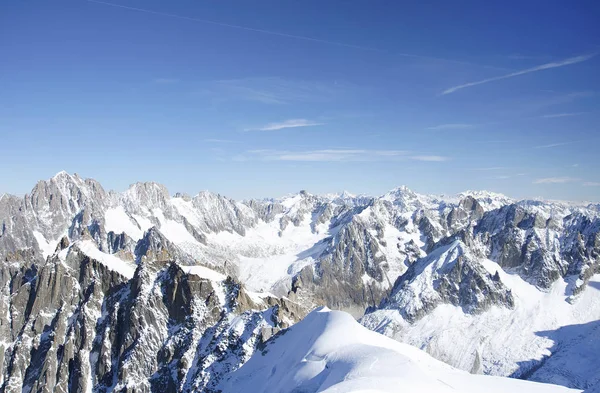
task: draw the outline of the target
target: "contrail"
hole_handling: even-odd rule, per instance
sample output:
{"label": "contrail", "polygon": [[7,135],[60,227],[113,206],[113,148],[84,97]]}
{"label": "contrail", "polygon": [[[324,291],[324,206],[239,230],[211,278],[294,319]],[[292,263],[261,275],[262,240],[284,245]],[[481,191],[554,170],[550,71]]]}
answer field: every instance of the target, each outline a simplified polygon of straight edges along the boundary
{"label": "contrail", "polygon": [[490,78],[478,81],[452,87],[445,90],[440,94],[442,95],[449,94],[465,88],[483,84],[494,81],[510,78],[521,75],[548,69],[556,68],[578,63],[588,60],[595,56],[597,53],[594,54],[582,55],[566,59],[561,61],[548,63],[527,69],[518,71],[504,75]]}
{"label": "contrail", "polygon": [[151,14],[158,15],[185,20],[203,23],[218,26],[272,35],[282,37],[319,43],[367,51],[382,53],[387,53],[393,55],[410,58],[448,62],[458,64],[483,67],[486,68],[506,70],[505,68],[484,65],[457,60],[405,53],[392,52],[387,50],[365,46],[351,44],[340,42],[321,39],[305,36],[290,34],[274,31],[226,23],[218,22],[210,20],[162,12],[141,8],[128,6],[99,0],[84,0],[88,2]]}
{"label": "contrail", "polygon": [[[387,51],[375,48],[332,41],[303,36],[284,33],[268,30],[261,29],[238,25],[219,22],[205,19],[190,17],[174,14],[133,7],[97,0],[84,0],[89,2],[106,5],[119,8],[137,11],[157,15],[204,23],[224,27],[256,32],[266,34],[289,38],[301,40],[321,43],[351,48],[369,51],[382,52],[387,52]],[[419,57],[415,55],[404,55],[406,56]]]}

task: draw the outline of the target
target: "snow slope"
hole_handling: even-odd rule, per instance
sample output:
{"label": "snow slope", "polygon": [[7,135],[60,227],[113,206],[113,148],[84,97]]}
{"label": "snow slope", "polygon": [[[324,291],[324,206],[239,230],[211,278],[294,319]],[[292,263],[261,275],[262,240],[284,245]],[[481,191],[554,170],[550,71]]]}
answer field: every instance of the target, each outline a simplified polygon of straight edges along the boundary
{"label": "snow slope", "polygon": [[122,206],[118,206],[114,208],[108,209],[105,214],[105,229],[107,232],[112,231],[117,234],[124,233],[136,241],[142,238],[144,232],[152,225],[142,228],[129,217]]}
{"label": "snow slope", "polygon": [[262,352],[256,352],[245,365],[233,373],[219,387],[225,392],[247,392],[250,387],[254,391],[267,393],[304,392],[444,392],[506,392],[515,393],[522,392],[543,393],[576,392],[564,387],[491,376],[473,375],[453,368],[431,357],[419,349],[395,341],[361,326],[347,313],[320,308],[312,312],[303,320],[266,343]]}
{"label": "snow slope", "polygon": [[226,279],[225,275],[215,271],[211,269],[201,265],[197,265],[191,266],[180,265],[180,268],[187,274],[191,274],[214,281],[220,282]]}
{"label": "snow slope", "polygon": [[[320,248],[317,244],[330,234],[326,227],[321,228],[321,231],[312,232],[310,222],[307,218],[301,222],[299,226],[290,225],[282,231],[279,227],[278,219],[269,223],[261,222],[256,227],[248,229],[244,237],[236,233],[224,232],[207,235],[209,246],[232,253],[233,261],[237,261],[239,278],[251,291],[264,292],[273,291],[280,295],[285,294],[290,289],[292,276],[308,264],[313,264]],[[304,252],[310,249],[314,252]]]}
{"label": "snow slope", "polygon": [[[582,350],[569,351],[570,355],[547,362],[546,368],[554,365],[554,371],[569,363],[563,370],[570,370],[568,374],[560,375],[543,368],[533,373],[536,368],[543,364],[545,358],[558,352],[581,341],[583,336],[589,341],[594,336],[586,330],[564,329],[559,333],[552,333],[562,327],[581,324],[591,324],[600,319],[600,275],[593,276],[590,281],[589,288],[574,299],[569,296],[569,280],[560,279],[546,292],[531,285],[515,274],[507,273],[491,260],[481,260],[482,265],[492,274],[498,272],[500,279],[511,291],[515,300],[514,309],[493,305],[489,310],[474,314],[465,313],[461,308],[448,304],[440,304],[421,318],[411,323],[403,319],[400,311],[391,306],[365,315],[361,321],[367,327],[402,342],[408,343],[426,351],[438,359],[465,370],[494,375],[526,376],[532,372],[534,380],[550,381],[568,386],[585,386],[588,380],[596,380],[600,363],[584,359],[587,352]],[[585,367],[574,366],[576,360],[585,362]],[[599,366],[596,370],[588,370],[592,365]],[[424,290],[431,291],[427,286]]]}
{"label": "snow slope", "polygon": [[137,266],[134,263],[123,260],[111,254],[105,253],[99,250],[91,240],[77,241],[74,245],[76,247],[86,255],[98,261],[110,269],[122,275],[127,279],[131,279],[134,275]]}

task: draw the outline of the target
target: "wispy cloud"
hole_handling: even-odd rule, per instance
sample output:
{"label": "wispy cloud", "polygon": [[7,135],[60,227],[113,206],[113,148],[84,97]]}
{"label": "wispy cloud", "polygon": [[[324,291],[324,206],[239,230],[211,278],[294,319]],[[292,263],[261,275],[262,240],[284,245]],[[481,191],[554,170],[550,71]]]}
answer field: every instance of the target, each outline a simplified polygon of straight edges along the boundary
{"label": "wispy cloud", "polygon": [[323,125],[325,124],[304,119],[291,119],[281,122],[270,123],[264,126],[251,128],[247,128],[243,131],[275,131],[284,129],[288,128],[307,127]]}
{"label": "wispy cloud", "polygon": [[197,93],[206,96],[216,103],[221,103],[231,101],[245,101],[264,104],[281,105],[296,103],[325,103],[337,100],[341,97],[352,97],[359,88],[351,84],[339,81],[315,81],[287,79],[278,77],[255,77],[246,78],[219,80],[206,82]]}
{"label": "wispy cloud", "polygon": [[474,168],[471,170],[478,171],[490,171],[503,170],[508,169],[507,167],[499,166],[495,167],[490,167],[478,168]]}
{"label": "wispy cloud", "polygon": [[511,143],[515,142],[507,139],[504,140],[489,140],[475,141],[472,143],[483,144],[497,144],[507,143]]}
{"label": "wispy cloud", "polygon": [[580,181],[582,179],[570,177],[550,177],[548,178],[542,178],[534,180],[533,184],[560,184],[574,182]]}
{"label": "wispy cloud", "polygon": [[246,153],[264,160],[281,161],[318,162],[339,162],[362,161],[391,161],[396,160],[431,161],[439,162],[447,160],[447,157],[437,156],[426,156],[412,155],[411,152],[402,150],[381,150],[359,149],[330,149],[299,151],[273,150],[266,149],[262,150],[251,150]]}
{"label": "wispy cloud", "polygon": [[239,143],[241,142],[233,140],[225,139],[218,139],[210,138],[208,139],[204,139],[204,142],[211,143]]}
{"label": "wispy cloud", "polygon": [[600,182],[586,182],[582,183],[583,186],[592,187],[600,186]]}
{"label": "wispy cloud", "polygon": [[511,179],[512,178],[525,176],[527,174],[523,173],[516,173],[518,174],[504,175],[499,175],[490,177],[490,179],[501,180]]}
{"label": "wispy cloud", "polygon": [[557,147],[568,145],[580,142],[582,141],[569,141],[567,142],[562,142],[549,144],[534,146],[534,149],[543,149]]}
{"label": "wispy cloud", "polygon": [[540,117],[545,118],[555,118],[568,117],[577,116],[585,114],[585,112],[576,112],[572,113],[560,113],[543,115]]}
{"label": "wispy cloud", "polygon": [[434,162],[438,162],[447,161],[448,159],[447,157],[435,155],[417,155],[408,157],[412,160],[421,161]]}
{"label": "wispy cloud", "polygon": [[541,149],[557,147],[571,144],[573,142],[565,142],[561,143],[557,143],[542,145],[536,146],[533,148],[537,149]]}
{"label": "wispy cloud", "polygon": [[493,113],[506,119],[520,117],[528,117],[541,119],[542,115],[558,113],[562,113],[562,109],[552,109],[555,107],[598,96],[598,92],[589,90],[590,91],[574,91],[566,93],[535,91],[530,94],[523,94],[514,97],[500,98],[492,104],[482,104],[484,109]]}
{"label": "wispy cloud", "polygon": [[518,60],[540,60],[549,59],[549,56],[545,55],[527,55],[518,53],[514,53],[507,56],[505,56],[509,59]]}
{"label": "wispy cloud", "polygon": [[155,78],[153,81],[154,83],[159,84],[172,84],[177,83],[181,80],[174,78]]}
{"label": "wispy cloud", "polygon": [[355,149],[325,149],[321,150],[314,150],[294,152],[292,151],[266,150],[257,150],[249,151],[249,153],[257,155],[266,160],[291,161],[367,161],[384,157],[395,157],[404,155],[408,152],[403,151],[387,150],[387,151]]}
{"label": "wispy cloud", "polygon": [[450,123],[448,124],[443,124],[435,126],[429,127],[426,129],[431,130],[438,130],[457,129],[466,129],[474,127],[475,126],[471,124],[459,123]]}
{"label": "wispy cloud", "polygon": [[479,85],[499,80],[506,79],[526,74],[540,71],[548,69],[557,68],[582,62],[590,59],[596,55],[595,52],[594,54],[582,55],[573,57],[556,62],[551,62],[534,67],[514,72],[500,76],[489,78],[452,87],[445,90],[440,95],[445,95],[450,94],[462,89]]}

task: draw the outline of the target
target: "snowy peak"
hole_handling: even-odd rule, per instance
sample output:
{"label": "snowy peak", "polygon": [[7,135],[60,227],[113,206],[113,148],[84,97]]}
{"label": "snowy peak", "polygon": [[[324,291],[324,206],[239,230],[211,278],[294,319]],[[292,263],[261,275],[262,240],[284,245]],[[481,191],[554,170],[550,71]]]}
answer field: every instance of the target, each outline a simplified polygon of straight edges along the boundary
{"label": "snowy peak", "polygon": [[419,260],[410,266],[406,273],[397,280],[389,298],[382,303],[382,307],[389,307],[398,309],[406,320],[413,321],[420,318],[439,304],[448,303],[462,308],[465,313],[480,313],[495,305],[511,308],[514,307],[514,299],[511,292],[501,281],[497,273],[493,275],[486,270],[468,250],[467,246],[461,240],[455,240],[451,244],[437,248],[426,257]]}
{"label": "snowy peak", "polygon": [[164,208],[170,197],[169,193],[166,187],[160,184],[153,182],[138,182],[130,186],[128,190],[124,192],[123,196],[126,201],[131,204],[136,204],[134,205],[156,208]]}
{"label": "snowy peak", "polygon": [[43,180],[38,182],[29,195],[31,200],[36,202],[38,206],[43,202],[52,203],[51,199],[58,199],[63,198],[65,203],[72,201],[82,204],[85,202],[99,202],[105,198],[106,194],[100,183],[92,179],[83,179],[77,174],[71,175],[64,171],[63,170],[48,180]]}
{"label": "snowy peak", "polygon": [[404,203],[418,200],[418,195],[406,186],[403,185],[390,190],[380,198],[393,202],[400,203],[404,202]]}
{"label": "snowy peak", "polygon": [[506,196],[502,194],[488,191],[476,191],[470,190],[458,194],[457,196],[459,199],[463,199],[468,196],[472,197],[485,207],[486,210],[490,210],[498,208],[503,205],[510,204],[515,202],[515,200]]}
{"label": "snowy peak", "polygon": [[539,384],[513,379],[472,375],[466,372],[454,369],[414,347],[400,343],[368,330],[357,323],[349,314],[321,308],[313,311],[295,325],[269,340],[261,351],[254,354],[249,361],[223,381],[219,387],[226,392],[246,392],[251,385],[253,390],[266,393],[319,392],[360,392],[364,391],[391,392],[405,391],[410,392],[451,392],[478,393],[482,391],[510,393],[519,392],[554,393],[571,391],[563,387]]}
{"label": "snowy peak", "polygon": [[339,197],[343,199],[352,199],[356,198],[356,195],[351,193],[348,191],[344,190],[340,195],[339,193]]}
{"label": "snowy peak", "polygon": [[332,203],[339,205],[352,207],[357,206],[364,206],[369,204],[374,198],[370,196],[364,195],[357,195],[347,191],[343,191],[343,192],[335,194],[329,194],[324,197]]}
{"label": "snowy peak", "polygon": [[441,205],[441,201],[432,196],[420,194],[417,193],[405,186],[400,186],[388,192],[375,200],[390,202],[404,213],[413,212],[423,209],[439,209]]}
{"label": "snowy peak", "polygon": [[203,231],[216,233],[225,231],[230,232],[237,233],[243,236],[246,232],[247,228],[252,227],[256,224],[257,220],[253,211],[245,205],[236,202],[219,194],[204,191],[191,198],[191,204],[179,199],[173,201],[179,213],[185,217],[192,225]]}

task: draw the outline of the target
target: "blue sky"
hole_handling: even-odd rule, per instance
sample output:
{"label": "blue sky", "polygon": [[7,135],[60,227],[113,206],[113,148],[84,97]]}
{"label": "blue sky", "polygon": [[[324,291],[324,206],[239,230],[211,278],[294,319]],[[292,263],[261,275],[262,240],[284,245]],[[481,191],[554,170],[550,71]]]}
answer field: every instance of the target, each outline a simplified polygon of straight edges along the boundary
{"label": "blue sky", "polygon": [[27,193],[38,179],[48,178],[62,169],[99,180],[107,189],[124,190],[132,181],[153,180],[165,184],[171,192],[194,193],[206,189],[235,198],[278,196],[304,189],[314,193],[345,191],[378,195],[401,184],[423,193],[454,193],[469,189],[488,189],[519,198],[530,197],[599,201],[600,191],[600,4],[595,1],[458,2],[336,1],[198,1],[116,0],[110,3],[89,0],[17,1],[0,2],[0,156],[0,192]]}

